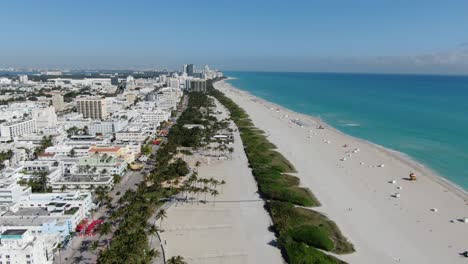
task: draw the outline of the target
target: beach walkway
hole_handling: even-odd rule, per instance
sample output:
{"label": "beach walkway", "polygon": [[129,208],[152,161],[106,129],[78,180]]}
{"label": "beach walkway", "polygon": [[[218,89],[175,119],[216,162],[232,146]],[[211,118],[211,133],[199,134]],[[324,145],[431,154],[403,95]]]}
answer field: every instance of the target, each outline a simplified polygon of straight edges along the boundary
{"label": "beach walkway", "polygon": [[[198,168],[198,178],[213,178],[219,181],[224,180],[227,184],[217,187],[219,194],[216,198],[209,195],[205,198],[202,193],[199,198],[192,201],[175,203],[167,209],[167,217],[161,225],[164,232],[160,233],[167,260],[172,256],[180,255],[189,263],[217,264],[222,263],[230,264],[259,263],[283,263],[280,250],[274,246],[275,235],[267,229],[271,224],[271,219],[263,207],[265,202],[259,198],[256,184],[249,168],[240,137],[239,132],[234,132],[234,138],[232,158],[225,160],[209,159]],[[220,119],[227,117],[226,109],[217,102],[217,111],[221,111]]]}

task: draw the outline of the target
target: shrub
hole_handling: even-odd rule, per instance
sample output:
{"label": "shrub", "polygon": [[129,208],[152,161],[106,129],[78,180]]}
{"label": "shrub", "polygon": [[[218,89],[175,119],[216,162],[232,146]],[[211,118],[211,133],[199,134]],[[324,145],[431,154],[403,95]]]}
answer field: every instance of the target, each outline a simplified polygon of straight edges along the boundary
{"label": "shrub", "polygon": [[306,225],[302,226],[292,229],[290,232],[291,237],[297,242],[302,243],[321,249],[328,251],[332,251],[334,247],[333,241],[329,238],[329,234],[326,230],[322,228],[317,226]]}

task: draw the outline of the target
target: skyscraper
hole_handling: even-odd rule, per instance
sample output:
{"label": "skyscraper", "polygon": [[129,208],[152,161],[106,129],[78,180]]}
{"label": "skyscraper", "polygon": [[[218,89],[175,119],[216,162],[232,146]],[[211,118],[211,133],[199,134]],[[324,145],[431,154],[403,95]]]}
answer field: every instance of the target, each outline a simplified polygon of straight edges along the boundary
{"label": "skyscraper", "polygon": [[193,76],[194,71],[194,67],[193,64],[188,64],[187,67],[187,75],[189,76]]}

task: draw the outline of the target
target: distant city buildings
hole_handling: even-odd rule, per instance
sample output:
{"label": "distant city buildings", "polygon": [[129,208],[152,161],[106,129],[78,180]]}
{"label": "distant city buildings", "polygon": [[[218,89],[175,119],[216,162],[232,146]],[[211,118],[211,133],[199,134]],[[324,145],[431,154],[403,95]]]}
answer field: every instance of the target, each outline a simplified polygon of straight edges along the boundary
{"label": "distant city buildings", "polygon": [[26,75],[20,75],[19,78],[19,82],[23,84],[28,83],[28,76]]}
{"label": "distant city buildings", "polygon": [[[113,187],[115,176],[133,177],[126,169],[145,156],[141,156],[142,147],[152,139],[163,122],[168,121],[185,93],[192,91],[206,92],[206,80],[219,77],[221,73],[206,66],[200,71],[195,71],[194,64],[185,64],[182,69],[183,73],[162,71],[144,76],[145,72],[95,74],[78,77],[68,72],[54,71],[43,71],[39,79],[36,75],[24,75],[0,77],[0,98],[3,102],[0,106],[0,209],[0,264],[12,263],[52,263],[58,251],[58,246],[66,244],[82,220],[93,218],[92,212],[100,205],[96,199],[96,190],[108,190]],[[30,184],[40,176],[43,185]]]}
{"label": "distant city buildings", "polygon": [[188,76],[193,76],[194,74],[194,65],[192,64],[188,64],[186,68],[186,72]]}

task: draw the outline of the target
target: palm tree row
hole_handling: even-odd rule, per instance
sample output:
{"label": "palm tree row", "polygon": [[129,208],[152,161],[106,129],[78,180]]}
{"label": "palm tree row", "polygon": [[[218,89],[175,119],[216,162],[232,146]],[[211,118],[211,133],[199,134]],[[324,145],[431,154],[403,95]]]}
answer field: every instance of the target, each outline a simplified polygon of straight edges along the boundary
{"label": "palm tree row", "polygon": [[[103,227],[102,234],[107,236],[113,234],[112,239],[106,248],[101,253],[97,263],[150,263],[152,258],[159,255],[158,251],[151,248],[151,240],[162,226],[162,222],[167,218],[167,212],[163,209],[157,210],[163,204],[162,199],[170,197],[178,192],[184,194],[198,196],[205,193],[205,201],[208,194],[214,197],[213,203],[219,193],[216,188],[225,184],[225,181],[220,181],[213,179],[199,179],[196,172],[185,182],[181,188],[164,188],[162,183],[169,181],[179,184],[178,178],[188,173],[185,162],[179,159],[174,158],[178,147],[201,147],[208,142],[219,130],[228,128],[230,122],[224,121],[220,122],[213,116],[210,108],[214,106],[213,100],[205,94],[199,93],[190,93],[188,107],[179,118],[177,124],[171,127],[167,142],[160,146],[157,155],[153,156],[155,163],[154,169],[147,175],[146,174],[136,190],[128,190],[118,199],[115,207],[111,208],[109,220],[112,227],[109,232],[108,227]],[[179,264],[185,263],[182,257],[177,256],[169,259],[166,263]],[[189,129],[182,127],[186,124],[202,124],[206,129]],[[153,224],[148,224],[150,217],[156,213],[156,218],[160,220],[159,229]],[[104,200],[105,194],[100,195]]]}
{"label": "palm tree row", "polygon": [[219,193],[217,189],[218,184],[222,186],[227,183],[224,180],[220,181],[216,180],[213,178],[197,178],[197,172],[194,172],[191,177],[187,180],[181,188],[179,188],[181,193],[182,193],[183,197],[188,197],[186,200],[194,200],[194,196],[190,198],[188,196],[192,194],[197,196],[197,200],[199,201],[199,195],[204,193],[204,201],[207,202],[207,195],[209,194],[214,197],[214,201]]}

